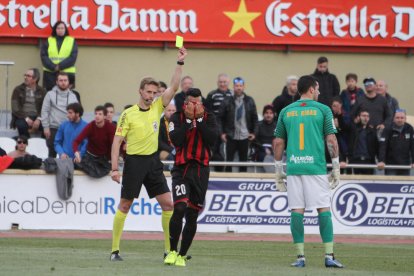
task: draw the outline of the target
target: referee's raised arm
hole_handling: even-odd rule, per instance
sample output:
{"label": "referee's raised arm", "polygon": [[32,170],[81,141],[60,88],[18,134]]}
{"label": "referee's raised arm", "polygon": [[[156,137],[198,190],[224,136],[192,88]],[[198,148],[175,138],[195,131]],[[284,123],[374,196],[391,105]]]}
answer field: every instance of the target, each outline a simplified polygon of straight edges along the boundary
{"label": "referee's raised arm", "polygon": [[162,100],[163,104],[164,107],[168,105],[170,103],[179,87],[179,83],[181,78],[182,70],[182,65],[184,65],[184,61],[187,54],[187,50],[184,48],[180,48],[178,53],[177,64],[169,86],[165,91],[162,96]]}

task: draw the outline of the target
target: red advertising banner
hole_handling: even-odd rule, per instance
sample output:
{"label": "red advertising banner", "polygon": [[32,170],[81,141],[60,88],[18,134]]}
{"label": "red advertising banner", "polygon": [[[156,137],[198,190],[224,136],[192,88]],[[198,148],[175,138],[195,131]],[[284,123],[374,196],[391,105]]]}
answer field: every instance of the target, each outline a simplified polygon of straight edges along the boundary
{"label": "red advertising banner", "polygon": [[185,0],[137,0],[133,1],[119,0],[10,0],[0,0],[0,37],[28,37],[33,38],[50,36],[52,26],[57,20],[62,20],[70,26],[70,33],[78,39],[126,41],[173,41],[176,35],[184,36],[186,42],[205,43],[282,45],[313,45],[391,47],[414,47],[414,0],[367,0],[363,1],[351,0],[333,0],[329,1],[321,0],[306,1],[290,0],[200,0],[195,1]]}

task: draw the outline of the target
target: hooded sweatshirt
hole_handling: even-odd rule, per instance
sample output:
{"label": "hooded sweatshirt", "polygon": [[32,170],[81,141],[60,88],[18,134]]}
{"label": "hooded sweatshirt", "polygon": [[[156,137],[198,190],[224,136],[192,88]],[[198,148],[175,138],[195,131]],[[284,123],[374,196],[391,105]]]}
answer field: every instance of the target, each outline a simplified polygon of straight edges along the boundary
{"label": "hooded sweatshirt", "polygon": [[60,90],[58,86],[54,86],[46,95],[43,102],[41,114],[41,118],[42,124],[44,128],[53,128],[58,129],[61,123],[65,121],[67,112],[66,107],[71,103],[77,103],[78,101],[74,93],[68,89],[64,91]]}

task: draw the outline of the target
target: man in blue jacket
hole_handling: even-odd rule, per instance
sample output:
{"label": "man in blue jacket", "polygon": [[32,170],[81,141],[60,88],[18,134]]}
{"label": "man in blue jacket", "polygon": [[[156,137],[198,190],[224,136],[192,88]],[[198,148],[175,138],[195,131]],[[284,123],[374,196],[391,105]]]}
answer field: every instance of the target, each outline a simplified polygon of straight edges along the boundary
{"label": "man in blue jacket", "polygon": [[[61,124],[58,130],[55,138],[54,143],[55,150],[61,159],[69,158],[74,159],[74,153],[72,149],[73,142],[79,134],[80,134],[87,124],[88,123],[81,118],[83,114],[83,110],[82,106],[78,103],[72,103],[67,106],[67,116],[68,120]],[[87,141],[88,140],[84,140],[81,145],[80,151],[82,158],[86,151]]]}

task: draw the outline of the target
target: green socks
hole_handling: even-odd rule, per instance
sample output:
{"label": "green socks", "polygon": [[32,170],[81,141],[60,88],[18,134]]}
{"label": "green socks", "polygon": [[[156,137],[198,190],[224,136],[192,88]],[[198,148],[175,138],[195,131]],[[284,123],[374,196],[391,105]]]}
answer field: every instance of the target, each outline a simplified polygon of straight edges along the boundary
{"label": "green socks", "polygon": [[321,237],[325,247],[325,254],[332,254],[333,252],[333,226],[331,217],[331,213],[330,211],[326,211],[319,214],[319,228]]}
{"label": "green socks", "polygon": [[[325,254],[333,254],[333,226],[331,216],[331,211],[321,212],[318,216],[319,218],[319,228],[321,237],[325,247]],[[304,215],[296,212],[291,212],[291,221],[290,226],[294,244],[295,244],[297,251],[297,255],[304,255],[304,226],[303,221]]]}
{"label": "green socks", "polygon": [[302,257],[304,254],[304,226],[303,221],[304,215],[299,213],[293,212],[291,212],[291,221],[290,225],[291,231],[293,237],[293,241],[296,247],[297,251],[297,255],[301,255]]}

